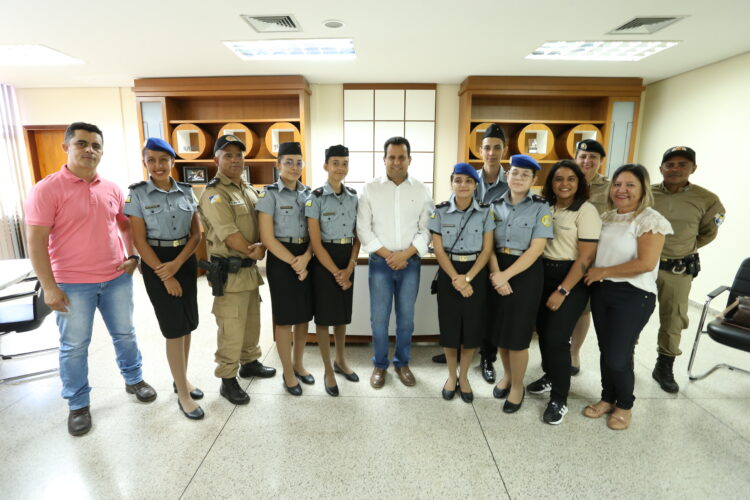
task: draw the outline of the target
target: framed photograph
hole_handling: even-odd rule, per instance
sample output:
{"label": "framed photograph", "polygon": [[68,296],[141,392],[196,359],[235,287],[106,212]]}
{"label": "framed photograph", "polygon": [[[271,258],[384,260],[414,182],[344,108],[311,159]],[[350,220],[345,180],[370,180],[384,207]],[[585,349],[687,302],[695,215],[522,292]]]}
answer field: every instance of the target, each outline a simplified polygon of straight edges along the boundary
{"label": "framed photograph", "polygon": [[183,169],[183,181],[193,184],[205,184],[207,181],[207,167],[192,167],[185,166]]}
{"label": "framed photograph", "polygon": [[249,183],[250,183],[250,167],[246,164],[243,168],[243,172],[241,176],[243,181]]}

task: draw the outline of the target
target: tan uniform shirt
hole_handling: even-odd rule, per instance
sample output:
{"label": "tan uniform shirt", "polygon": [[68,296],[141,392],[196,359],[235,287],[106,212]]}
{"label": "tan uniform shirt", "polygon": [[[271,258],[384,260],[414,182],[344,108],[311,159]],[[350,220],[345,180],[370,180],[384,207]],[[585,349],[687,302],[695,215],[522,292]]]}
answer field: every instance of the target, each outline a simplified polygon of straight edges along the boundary
{"label": "tan uniform shirt", "polygon": [[697,252],[697,249],[711,242],[717,235],[719,225],[724,221],[725,209],[718,197],[713,193],[697,185],[689,184],[675,193],[671,193],[662,183],[652,185],[652,190],[654,197],[654,208],[668,220],[672,226],[674,234],[667,235],[661,257],[672,259],[681,258]]}
{"label": "tan uniform shirt", "polygon": [[553,239],[548,241],[545,247],[543,257],[550,260],[563,261],[572,261],[578,259],[578,241],[598,242],[601,231],[602,221],[595,207],[589,202],[575,203],[569,207],[559,210],[552,206],[552,215],[554,235]]}
{"label": "tan uniform shirt", "polygon": [[[198,210],[206,233],[207,247],[208,254],[223,257],[233,256],[243,258],[247,256],[226,246],[224,242],[229,235],[239,232],[249,243],[257,243],[259,239],[259,230],[257,214],[255,208],[258,198],[258,192],[249,184],[243,182],[241,187],[234,183],[221,173],[217,173],[216,178],[219,182],[215,184],[209,183],[200,198]],[[257,289],[263,282],[256,265],[249,268],[243,268],[237,273],[229,274],[225,288],[225,292],[238,292]]]}
{"label": "tan uniform shirt", "polygon": [[594,178],[589,185],[590,195],[588,200],[597,210],[600,215],[607,211],[607,202],[609,195],[609,188],[610,180],[597,172]]}

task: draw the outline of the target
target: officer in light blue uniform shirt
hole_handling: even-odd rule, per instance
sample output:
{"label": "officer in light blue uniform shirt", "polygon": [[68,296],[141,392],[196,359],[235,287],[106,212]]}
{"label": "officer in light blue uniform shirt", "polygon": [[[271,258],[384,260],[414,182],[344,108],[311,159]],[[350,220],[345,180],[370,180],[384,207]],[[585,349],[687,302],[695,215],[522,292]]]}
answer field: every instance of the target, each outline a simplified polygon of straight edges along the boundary
{"label": "officer in light blue uniform shirt", "polygon": [[543,197],[532,194],[530,190],[521,202],[515,205],[511,204],[511,192],[507,191],[502,197],[491,204],[495,220],[495,241],[496,249],[508,249],[501,252],[513,255],[519,255],[529,248],[532,238],[553,238],[553,232],[551,212],[548,204]]}
{"label": "officer in light blue uniform shirt", "polygon": [[[479,170],[479,180],[474,196],[479,202],[490,203],[499,198],[506,192],[508,188],[507,177],[505,171],[500,163],[500,161],[505,150],[507,143],[505,134],[500,126],[496,124],[491,124],[487,129],[484,134],[481,147],[482,158],[484,163],[482,169]],[[494,182],[488,184],[486,177],[496,171],[497,176]]]}
{"label": "officer in light blue uniform shirt", "polygon": [[[449,200],[437,205],[428,222],[428,228],[431,233],[441,234],[443,246],[446,252],[451,255],[459,255],[476,254],[481,251],[484,232],[492,231],[495,227],[495,223],[490,215],[490,208],[488,204],[480,203],[474,200],[468,209],[464,211],[459,210],[455,204],[455,194],[451,194]],[[458,235],[463,225],[463,231]]]}
{"label": "officer in light blue uniform shirt", "polygon": [[288,189],[280,178],[276,183],[265,186],[264,190],[259,195],[255,210],[272,215],[274,226],[274,234],[279,241],[299,243],[309,241],[305,211],[305,204],[310,194],[310,188],[297,181],[295,190]]}
{"label": "officer in light blue uniform shirt", "polygon": [[356,190],[344,185],[341,194],[336,194],[327,181],[324,186],[312,191],[306,202],[305,211],[305,216],[320,220],[321,238],[323,242],[355,237],[355,226],[357,213],[358,201]]}

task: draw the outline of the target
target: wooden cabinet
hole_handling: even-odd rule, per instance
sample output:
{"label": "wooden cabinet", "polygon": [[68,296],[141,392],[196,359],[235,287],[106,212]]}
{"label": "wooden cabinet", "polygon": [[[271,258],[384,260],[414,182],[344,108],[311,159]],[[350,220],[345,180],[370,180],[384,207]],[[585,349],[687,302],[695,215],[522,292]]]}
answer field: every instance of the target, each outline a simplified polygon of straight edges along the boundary
{"label": "wooden cabinet", "polygon": [[148,78],[135,80],[134,90],[136,97],[141,140],[151,137],[160,137],[170,142],[178,155],[172,175],[177,179],[188,181],[183,175],[183,167],[206,167],[206,182],[217,173],[213,158],[213,143],[223,130],[239,131],[248,146],[253,146],[246,156],[245,163],[249,170],[250,182],[257,187],[274,182],[275,147],[279,142],[296,139],[302,144],[303,155],[307,165],[302,174],[303,184],[309,177],[309,85],[302,76],[261,76],[251,77]]}
{"label": "wooden cabinet", "polygon": [[570,145],[584,138],[594,138],[603,144],[608,154],[601,168],[602,174],[632,160],[640,99],[643,86],[640,78],[517,77],[469,76],[463,82],[460,89],[458,161],[468,162],[480,169],[483,162],[478,154],[483,132],[489,123],[497,123],[502,126],[510,146],[508,154],[524,153],[533,155],[543,168],[538,183],[543,183],[550,166],[560,159],[569,158]]}

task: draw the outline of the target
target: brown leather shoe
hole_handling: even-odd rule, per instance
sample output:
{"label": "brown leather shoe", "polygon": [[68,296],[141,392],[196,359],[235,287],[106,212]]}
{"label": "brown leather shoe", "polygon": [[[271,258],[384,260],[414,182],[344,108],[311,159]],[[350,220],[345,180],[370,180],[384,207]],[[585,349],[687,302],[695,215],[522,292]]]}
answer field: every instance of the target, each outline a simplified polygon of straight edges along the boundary
{"label": "brown leather shoe", "polygon": [[156,391],[149,384],[142,380],[136,384],[128,385],[127,383],[125,388],[127,393],[131,394],[135,394],[137,399],[142,402],[150,402],[156,399],[157,395]]}
{"label": "brown leather shoe", "polygon": [[379,368],[375,367],[370,378],[370,384],[373,388],[378,389],[383,388],[385,380],[386,369]]}
{"label": "brown leather shoe", "polygon": [[402,367],[396,367],[395,370],[403,384],[410,387],[415,385],[416,381],[414,376],[407,365]]}
{"label": "brown leather shoe", "polygon": [[72,410],[69,412],[68,423],[68,431],[73,436],[82,436],[90,431],[92,424],[90,411],[90,407],[87,406],[76,410]]}

